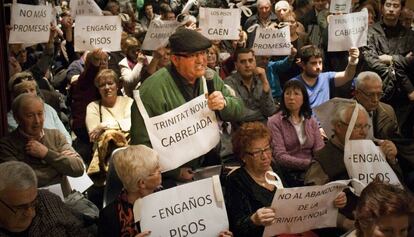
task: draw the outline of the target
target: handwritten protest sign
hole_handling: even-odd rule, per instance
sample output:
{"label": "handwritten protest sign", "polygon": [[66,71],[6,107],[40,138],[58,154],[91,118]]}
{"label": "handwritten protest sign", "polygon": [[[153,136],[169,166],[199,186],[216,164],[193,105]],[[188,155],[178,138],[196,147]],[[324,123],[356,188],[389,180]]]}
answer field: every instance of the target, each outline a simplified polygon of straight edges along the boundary
{"label": "handwritten protest sign", "polygon": [[331,99],[318,106],[314,108],[313,107],[313,111],[325,132],[328,138],[331,138],[333,134],[333,127],[331,123],[331,120],[334,113],[336,107],[341,104],[354,104],[356,100],[350,99],[340,98],[336,97],[336,98]]}
{"label": "handwritten protest sign", "polygon": [[30,44],[43,43],[48,42],[50,33],[50,25],[52,17],[52,10],[51,6],[30,5],[22,4],[13,4],[11,8],[11,29],[9,39],[9,43],[17,43]]}
{"label": "handwritten protest sign", "polygon": [[95,1],[93,0],[71,0],[70,2],[71,16],[76,19],[76,16],[101,16],[103,15],[102,11]]}
{"label": "handwritten protest sign", "polygon": [[[344,161],[349,177],[354,178],[367,185],[377,177],[383,181],[393,184],[397,184],[400,185],[400,181],[390,166],[383,151],[370,140],[350,140],[351,135],[356,121],[359,114],[359,108],[356,106],[354,110],[346,132],[344,152]],[[354,187],[357,193],[361,192],[363,187]]]}
{"label": "handwritten protest sign", "polygon": [[351,10],[352,1],[348,0],[331,0],[330,7],[330,13],[349,13]]}
{"label": "handwritten protest sign", "polygon": [[92,50],[96,48],[101,48],[107,51],[119,51],[120,49],[121,35],[122,31],[121,20],[119,16],[79,16],[76,18],[75,31],[74,29],[75,37],[75,51],[81,51]]}
{"label": "handwritten protest sign", "polygon": [[[192,100],[172,110],[160,115],[149,118],[148,114],[143,104],[139,95],[139,91],[134,91],[134,97],[145,124],[153,149],[157,151],[160,157],[160,167],[163,172],[174,169],[185,163],[206,153],[216,146],[220,140],[218,124],[214,112],[208,108],[207,101],[204,94],[199,96]],[[205,79],[203,81],[205,86]]]}
{"label": "handwritten protest sign", "polygon": [[334,15],[330,16],[330,22],[328,26],[328,51],[348,51],[352,47],[361,47],[367,45],[368,19],[368,15],[367,11],[362,11],[360,12],[353,13],[342,15]]}
{"label": "handwritten protest sign", "polygon": [[290,27],[284,27],[280,29],[270,29],[258,27],[256,31],[256,36],[253,45],[252,49],[255,51],[255,55],[289,55],[291,51],[290,34]]}
{"label": "handwritten protest sign", "polygon": [[271,205],[276,211],[276,222],[270,226],[266,227],[263,236],[274,236],[279,234],[300,233],[313,229],[328,227],[335,227],[338,213],[338,209],[334,207],[333,202],[341,191],[349,184],[350,180],[346,181],[336,181],[324,185],[292,188],[287,188],[277,189]]}
{"label": "handwritten protest sign", "polygon": [[203,35],[211,40],[235,40],[239,39],[239,31],[238,29],[240,25],[241,13],[241,9],[230,9],[208,8],[202,8],[201,6],[199,15],[200,19],[200,24],[201,32]]}
{"label": "handwritten protest sign", "polygon": [[[142,45],[141,49],[144,50],[155,50],[168,44],[168,40],[169,38],[175,31],[180,24],[176,21],[170,21],[152,20],[149,27]],[[192,39],[187,39],[190,40]]]}
{"label": "handwritten protest sign", "polygon": [[151,230],[151,236],[181,236],[193,236],[206,237],[217,236],[223,230],[228,229],[228,220],[224,201],[220,183],[218,176],[214,177],[193,182],[155,193],[145,197],[134,205],[134,216],[137,221],[135,213],[139,213],[141,230]]}

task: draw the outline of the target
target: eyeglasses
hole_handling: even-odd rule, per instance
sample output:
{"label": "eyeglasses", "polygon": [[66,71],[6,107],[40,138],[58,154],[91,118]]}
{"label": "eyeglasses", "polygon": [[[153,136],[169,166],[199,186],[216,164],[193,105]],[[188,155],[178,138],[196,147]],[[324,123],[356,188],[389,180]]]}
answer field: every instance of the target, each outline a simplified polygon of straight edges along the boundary
{"label": "eyeglasses", "polygon": [[245,153],[255,158],[258,158],[264,156],[265,154],[267,155],[271,155],[272,151],[271,147],[269,146],[268,146],[264,148],[259,148],[259,149],[255,151],[249,152],[246,151]]}
{"label": "eyeglasses", "polygon": [[34,79],[32,75],[26,75],[24,76],[18,77],[14,80],[12,84],[12,88],[16,85],[22,83],[24,81],[33,81]]}
{"label": "eyeglasses", "polygon": [[[365,129],[369,130],[371,127],[371,125],[369,124],[355,124],[354,127],[355,130],[360,130]],[[346,123],[342,121],[340,121],[341,123],[347,126],[349,126],[349,123]]]}
{"label": "eyeglasses", "polygon": [[187,54],[181,53],[174,53],[174,55],[187,58],[198,58],[199,56],[203,56],[203,57],[207,55],[208,54],[208,50],[201,50],[203,51],[199,51],[194,53]]}
{"label": "eyeglasses", "polygon": [[381,99],[384,95],[384,93],[382,92],[376,92],[378,93],[372,92],[368,93],[363,91],[364,90],[358,89],[358,91],[359,91],[367,97],[371,99],[373,99],[375,97],[379,99]]}
{"label": "eyeglasses", "polygon": [[32,208],[36,208],[36,207],[38,203],[38,199],[36,196],[35,200],[34,200],[31,202],[30,203],[17,206],[12,206],[8,204],[7,203],[0,199],[0,202],[16,215],[20,216],[24,214],[27,210]]}

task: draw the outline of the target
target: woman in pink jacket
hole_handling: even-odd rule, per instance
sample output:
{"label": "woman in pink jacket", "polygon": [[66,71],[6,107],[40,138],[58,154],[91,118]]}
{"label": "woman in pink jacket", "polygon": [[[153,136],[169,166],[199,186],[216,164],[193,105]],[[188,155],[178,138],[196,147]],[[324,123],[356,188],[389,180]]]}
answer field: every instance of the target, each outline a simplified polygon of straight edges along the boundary
{"label": "woman in pink jacket", "polygon": [[308,168],[313,158],[313,154],[324,146],[322,138],[319,131],[318,125],[315,119],[311,117],[312,113],[309,103],[309,98],[306,90],[302,82],[295,80],[291,80],[285,83],[281,103],[281,111],[269,118],[267,127],[271,130],[273,151],[273,158],[277,164],[281,167],[286,179],[286,182],[290,187],[303,186],[304,175]]}

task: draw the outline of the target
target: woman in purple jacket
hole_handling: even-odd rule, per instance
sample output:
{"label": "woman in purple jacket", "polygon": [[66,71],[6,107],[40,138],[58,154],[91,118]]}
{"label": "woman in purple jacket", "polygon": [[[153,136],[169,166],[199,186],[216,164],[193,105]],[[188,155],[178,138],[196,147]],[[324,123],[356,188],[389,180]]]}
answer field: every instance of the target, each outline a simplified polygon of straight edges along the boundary
{"label": "woman in purple jacket", "polygon": [[303,186],[304,175],[308,168],[315,152],[323,147],[324,145],[316,120],[311,117],[312,111],[309,104],[309,98],[306,90],[302,82],[295,80],[291,80],[285,83],[284,88],[283,95],[281,99],[281,111],[269,118],[268,123],[268,127],[271,131],[273,151],[273,157],[276,163],[281,167],[286,179],[286,182],[290,187]]}

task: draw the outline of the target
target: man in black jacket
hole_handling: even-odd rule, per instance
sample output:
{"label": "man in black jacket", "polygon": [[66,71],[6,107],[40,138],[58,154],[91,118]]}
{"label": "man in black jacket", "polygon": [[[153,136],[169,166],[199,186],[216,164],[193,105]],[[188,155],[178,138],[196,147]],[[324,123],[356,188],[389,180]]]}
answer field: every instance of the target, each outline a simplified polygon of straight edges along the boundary
{"label": "man in black jacket", "polygon": [[374,71],[380,75],[383,81],[385,96],[381,99],[392,105],[399,119],[399,123],[402,131],[406,131],[405,136],[412,136],[412,131],[413,125],[412,121],[413,111],[413,104],[409,102],[414,100],[414,87],[412,81],[414,78],[412,72],[408,69],[414,65],[414,58],[412,54],[414,47],[414,32],[406,29],[399,23],[398,19],[405,2],[405,0],[381,0],[382,19],[370,27],[368,33],[368,44],[363,50],[363,54],[368,70]]}

